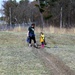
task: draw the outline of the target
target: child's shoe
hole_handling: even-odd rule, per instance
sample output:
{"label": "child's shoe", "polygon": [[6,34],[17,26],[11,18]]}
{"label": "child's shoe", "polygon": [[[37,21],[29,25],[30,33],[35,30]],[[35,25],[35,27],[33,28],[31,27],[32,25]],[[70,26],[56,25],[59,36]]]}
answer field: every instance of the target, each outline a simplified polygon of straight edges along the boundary
{"label": "child's shoe", "polygon": [[44,45],[41,45],[41,48],[44,48]]}

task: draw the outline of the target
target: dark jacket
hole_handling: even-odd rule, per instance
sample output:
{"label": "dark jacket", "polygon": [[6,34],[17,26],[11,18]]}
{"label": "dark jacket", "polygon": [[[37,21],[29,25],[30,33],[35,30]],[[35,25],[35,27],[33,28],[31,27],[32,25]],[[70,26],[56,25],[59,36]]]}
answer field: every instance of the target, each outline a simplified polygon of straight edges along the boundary
{"label": "dark jacket", "polygon": [[34,27],[30,26],[28,29],[30,38],[31,37],[34,37],[35,35],[34,31]]}

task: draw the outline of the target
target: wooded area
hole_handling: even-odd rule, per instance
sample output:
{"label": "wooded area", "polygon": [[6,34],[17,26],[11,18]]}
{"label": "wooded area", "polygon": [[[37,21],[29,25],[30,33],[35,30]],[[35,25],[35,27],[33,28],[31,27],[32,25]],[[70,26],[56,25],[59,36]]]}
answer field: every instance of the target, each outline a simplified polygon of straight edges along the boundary
{"label": "wooded area", "polygon": [[35,22],[37,26],[41,26],[39,25],[46,26],[50,26],[50,25],[62,28],[70,28],[75,27],[75,0],[36,0],[32,2],[29,2],[29,0],[20,0],[19,4],[18,2],[15,1],[17,0],[7,0],[9,1],[4,1],[4,2],[3,6],[4,10],[5,19],[9,25],[12,24],[18,23],[16,24],[28,23],[29,21],[34,22]]}

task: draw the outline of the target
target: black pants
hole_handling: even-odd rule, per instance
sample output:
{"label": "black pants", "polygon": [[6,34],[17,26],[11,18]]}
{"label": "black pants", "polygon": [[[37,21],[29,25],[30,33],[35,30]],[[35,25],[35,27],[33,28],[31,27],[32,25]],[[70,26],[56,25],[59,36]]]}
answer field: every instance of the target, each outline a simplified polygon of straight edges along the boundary
{"label": "black pants", "polygon": [[44,45],[44,42],[41,42],[41,45]]}
{"label": "black pants", "polygon": [[33,37],[29,36],[30,40],[29,43],[31,44],[32,39],[34,42],[35,44],[36,42],[35,36],[31,36]]}

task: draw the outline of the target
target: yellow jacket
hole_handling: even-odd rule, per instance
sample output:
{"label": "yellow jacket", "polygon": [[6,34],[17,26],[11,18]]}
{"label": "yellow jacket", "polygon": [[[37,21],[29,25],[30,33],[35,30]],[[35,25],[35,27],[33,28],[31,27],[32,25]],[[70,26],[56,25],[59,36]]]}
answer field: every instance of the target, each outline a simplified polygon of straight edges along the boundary
{"label": "yellow jacket", "polygon": [[40,38],[40,42],[44,42],[44,36],[45,38],[44,34],[41,34]]}

